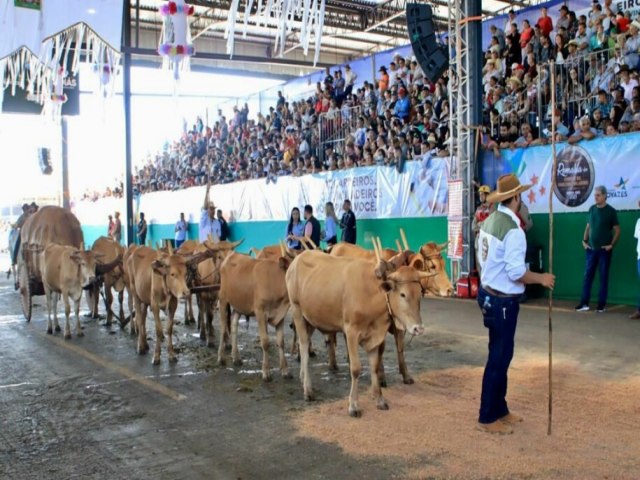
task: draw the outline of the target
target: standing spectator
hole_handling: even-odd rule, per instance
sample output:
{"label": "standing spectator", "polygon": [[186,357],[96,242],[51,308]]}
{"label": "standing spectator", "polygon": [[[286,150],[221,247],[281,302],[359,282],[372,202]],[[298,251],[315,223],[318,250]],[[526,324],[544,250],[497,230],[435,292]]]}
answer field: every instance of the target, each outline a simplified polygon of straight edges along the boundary
{"label": "standing spectator", "polygon": [[229,239],[230,235],[230,231],[228,223],[224,217],[223,214],[222,210],[218,209],[217,212],[217,218],[220,224],[220,241],[225,241]]}
{"label": "standing spectator", "polygon": [[175,247],[178,248],[183,244],[187,237],[187,233],[188,227],[187,222],[186,224],[184,213],[180,213],[180,218],[175,227]]}
{"label": "standing spectator", "polygon": [[411,107],[410,100],[407,95],[405,87],[400,87],[398,90],[398,99],[395,104],[394,109],[394,116],[399,117],[405,124],[408,119]]}
{"label": "standing spectator", "polygon": [[[638,275],[640,278],[640,218],[636,221],[634,236],[637,240],[637,269]],[[640,319],[640,298],[639,298],[636,311],[628,317],[631,319]],[[638,202],[638,206],[640,209],[640,199]]]}
{"label": "standing spectator", "polygon": [[472,229],[475,235],[477,236],[480,230],[481,223],[490,215],[492,208],[492,204],[487,202],[487,197],[490,192],[490,189],[488,185],[482,185],[478,190],[480,204],[476,209],[472,223]]}
{"label": "standing spectator", "polygon": [[144,246],[146,242],[147,230],[147,223],[145,219],[145,214],[141,212],[140,215],[140,219],[137,226],[137,230],[138,244]]}
{"label": "standing spectator", "polygon": [[210,234],[215,239],[220,239],[221,235],[221,229],[220,222],[215,217],[216,211],[216,207],[214,203],[210,201],[209,197],[210,189],[210,181],[207,185],[203,207],[201,211],[201,216],[199,226],[199,240],[202,244],[207,240]]}
{"label": "standing spectator", "polygon": [[108,215],[108,231],[107,233],[108,237],[113,239],[113,232],[115,225],[112,215]]}
{"label": "standing spectator", "polygon": [[500,29],[494,24],[490,26],[490,28],[492,37],[496,38],[497,42],[501,51],[505,48],[505,32],[501,29]]}
{"label": "standing spectator", "polygon": [[345,199],[343,204],[343,208],[344,212],[341,219],[340,224],[340,228],[342,229],[342,233],[341,240],[348,243],[355,244],[357,238],[356,221],[356,217],[354,213],[351,208],[351,203],[349,199]]}
{"label": "standing spectator", "polygon": [[380,94],[383,94],[389,87],[389,75],[385,66],[381,66],[379,70],[381,74],[380,78],[378,82],[378,87]]}
{"label": "standing spectator", "polygon": [[288,247],[297,250],[302,250],[302,245],[298,239],[304,235],[305,226],[301,221],[300,214],[300,210],[296,207],[294,207],[291,212],[289,222],[287,228],[287,232],[286,239]]}
{"label": "standing spectator", "polygon": [[541,33],[545,36],[549,36],[553,30],[553,23],[552,18],[548,16],[547,11],[547,7],[542,7],[541,12],[541,17],[537,21],[536,25],[540,27]]}
{"label": "standing spectator", "polygon": [[345,80],[346,84],[345,91],[345,97],[351,95],[357,78],[357,74],[351,69],[350,65],[347,64],[345,67]]}
{"label": "standing spectator", "polygon": [[496,191],[488,196],[487,201],[500,205],[482,224],[478,241],[479,247],[478,262],[481,269],[481,286],[477,300],[483,315],[484,324],[489,334],[489,353],[482,381],[482,389],[478,429],[493,434],[509,434],[513,432],[512,425],[522,421],[522,418],[510,412],[506,402],[507,384],[507,373],[513,356],[520,297],[524,292],[526,284],[540,284],[550,289],[554,288],[555,276],[547,273],[535,273],[528,270],[525,263],[527,244],[525,234],[519,226],[519,220],[516,214],[520,207],[521,193],[529,189],[532,185],[521,185],[516,176],[511,174],[501,176],[498,180]]}
{"label": "standing spectator", "polygon": [[321,230],[320,224],[318,220],[313,216],[313,207],[310,205],[305,205],[304,210],[305,225],[304,230],[304,237],[311,239],[313,243],[317,246],[320,244]]}
{"label": "standing spectator", "polygon": [[511,33],[512,26],[516,21],[516,15],[515,11],[512,9],[508,12],[508,16],[506,21],[505,23],[504,30],[508,35],[510,31]]}
{"label": "standing spectator", "polygon": [[114,215],[115,215],[113,234],[112,238],[115,241],[119,244],[121,243],[122,231],[122,227],[120,217],[120,212],[116,211]]}
{"label": "standing spectator", "polygon": [[605,310],[608,291],[608,280],[612,251],[620,235],[620,228],[616,210],[607,203],[607,191],[605,186],[598,186],[595,190],[595,204],[589,210],[587,223],[583,237],[582,245],[586,251],[586,265],[580,304],[574,310],[579,311],[588,311],[592,285],[595,275],[598,268],[600,284],[597,309],[598,313],[603,313]]}
{"label": "standing spectator", "polygon": [[345,92],[346,82],[342,75],[341,70],[335,70],[335,84],[334,97],[339,105],[345,97]]}
{"label": "standing spectator", "polygon": [[338,221],[335,213],[334,206],[332,202],[327,202],[325,206],[325,228],[322,236],[327,245],[327,247],[331,247],[337,243],[337,229]]}

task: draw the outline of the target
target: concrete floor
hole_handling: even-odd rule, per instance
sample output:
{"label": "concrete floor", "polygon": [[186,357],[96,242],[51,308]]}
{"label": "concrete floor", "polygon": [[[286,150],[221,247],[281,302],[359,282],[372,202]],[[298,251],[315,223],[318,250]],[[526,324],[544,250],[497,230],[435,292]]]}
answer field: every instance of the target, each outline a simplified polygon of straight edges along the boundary
{"label": "concrete floor", "polygon": [[[47,335],[44,297],[35,297],[34,319],[28,324],[22,318],[18,295],[9,281],[3,278],[0,285],[0,479],[126,478],[219,479],[372,479],[403,478],[403,472],[415,466],[411,461],[347,456],[328,437],[324,443],[298,436],[290,418],[305,407],[295,359],[288,358],[295,380],[283,380],[274,372],[274,382],[265,385],[260,378],[261,351],[256,342],[255,322],[241,326],[240,342],[245,365],[235,368],[215,366],[215,353],[199,342],[194,327],[177,326],[179,362],[169,366],[164,347],[161,366],[151,366],[151,355],[137,356],[133,337],[116,326],[109,329],[94,320],[83,318],[85,337],[65,341],[60,334]],[[554,341],[556,359],[574,359],[592,374],[615,378],[640,372],[640,322],[627,320],[630,308],[615,308],[604,314],[575,314],[566,304],[554,312]],[[486,359],[486,333],[476,304],[472,301],[429,299],[422,301],[427,334],[413,339],[407,350],[408,365],[412,373],[458,366],[481,366]],[[518,329],[515,355],[547,355],[547,317],[545,305],[522,305]],[[349,386],[342,339],[339,343],[340,373],[328,374],[321,338],[315,335],[314,344],[320,354],[312,363],[319,402],[347,397]],[[388,344],[386,362],[390,389],[402,381],[397,372],[394,348]],[[273,346],[274,334],[272,330],[272,365],[277,365],[277,353]],[[360,384],[364,392],[368,379]],[[287,343],[292,339],[287,327]]]}

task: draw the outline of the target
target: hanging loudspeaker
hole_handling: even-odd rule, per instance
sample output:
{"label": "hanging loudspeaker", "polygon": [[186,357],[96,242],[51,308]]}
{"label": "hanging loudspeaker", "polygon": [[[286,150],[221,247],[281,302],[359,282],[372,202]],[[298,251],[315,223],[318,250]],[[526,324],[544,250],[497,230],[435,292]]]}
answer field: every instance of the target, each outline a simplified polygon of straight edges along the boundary
{"label": "hanging loudspeaker", "polygon": [[432,7],[427,4],[407,3],[406,10],[407,27],[413,51],[417,61],[427,78],[432,82],[436,82],[448,68],[449,64],[447,48],[443,45],[438,43],[434,24]]}

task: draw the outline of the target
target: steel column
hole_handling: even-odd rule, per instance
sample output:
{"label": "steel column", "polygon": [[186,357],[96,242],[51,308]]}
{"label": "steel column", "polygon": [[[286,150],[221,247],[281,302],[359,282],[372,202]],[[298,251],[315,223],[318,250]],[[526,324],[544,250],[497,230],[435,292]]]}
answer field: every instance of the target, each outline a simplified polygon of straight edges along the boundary
{"label": "steel column", "polygon": [[61,117],[61,138],[62,142],[61,149],[61,164],[62,186],[62,206],[66,209],[70,209],[69,175],[68,166],[68,128],[66,115]]}
{"label": "steel column", "polygon": [[132,161],[131,132],[131,54],[129,50],[131,46],[131,13],[129,2],[125,2],[123,16],[123,91],[125,126],[125,154],[124,177],[124,197],[126,208],[125,218],[126,232],[126,245],[134,243],[133,226],[134,226],[133,209]]}

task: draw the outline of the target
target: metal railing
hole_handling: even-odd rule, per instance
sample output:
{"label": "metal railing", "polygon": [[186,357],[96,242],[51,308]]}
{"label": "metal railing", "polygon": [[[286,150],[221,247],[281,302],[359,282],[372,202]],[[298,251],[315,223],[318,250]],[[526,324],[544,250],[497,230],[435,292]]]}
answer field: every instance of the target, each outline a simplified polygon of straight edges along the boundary
{"label": "metal railing", "polygon": [[336,153],[343,153],[345,144],[347,138],[356,131],[358,118],[362,116],[363,108],[360,104],[353,107],[345,107],[332,112],[321,113],[318,119],[319,158],[323,163],[326,149],[331,146]]}

